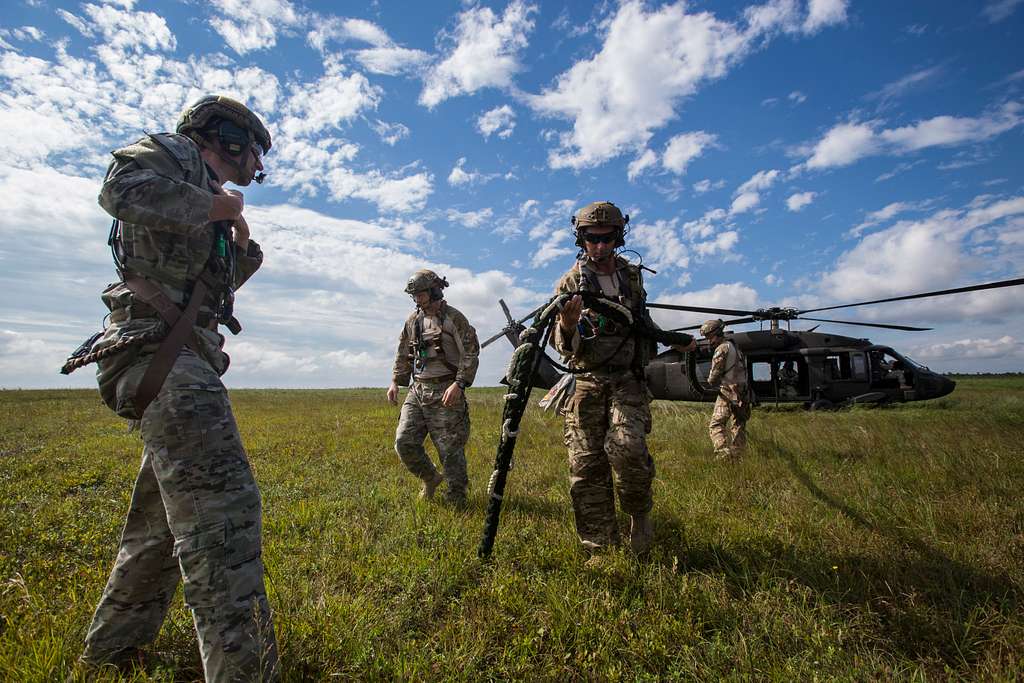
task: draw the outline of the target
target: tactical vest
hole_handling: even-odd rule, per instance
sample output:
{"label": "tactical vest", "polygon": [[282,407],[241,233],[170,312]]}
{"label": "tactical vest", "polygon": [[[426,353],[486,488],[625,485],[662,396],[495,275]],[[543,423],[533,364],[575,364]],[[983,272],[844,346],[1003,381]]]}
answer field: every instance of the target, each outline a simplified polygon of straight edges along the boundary
{"label": "tactical vest", "polygon": [[[582,369],[601,364],[603,360],[610,359],[603,365],[612,370],[630,368],[641,377],[645,367],[656,350],[654,343],[635,335],[631,329],[624,329],[619,325],[599,314],[589,312],[581,318],[586,337],[592,335],[588,343],[591,348],[582,357],[575,359],[574,364]],[[635,320],[647,316],[645,294],[640,270],[620,257],[616,257],[617,268],[614,274],[618,281],[619,293],[616,301],[629,309]],[[604,294],[597,273],[584,266],[584,260],[578,260],[571,271],[577,290]]]}
{"label": "tactical vest", "polygon": [[[444,313],[444,306],[436,315],[440,333],[432,343],[428,345],[423,337],[423,326],[426,315],[422,310],[418,310],[413,324],[413,334],[410,339],[409,356],[413,364],[413,376],[419,375],[425,371],[427,361],[431,358],[437,358],[454,374],[458,372],[465,352],[460,334],[454,324]],[[459,357],[452,360],[444,350],[443,337],[447,333],[453,338]]]}
{"label": "tactical vest", "polygon": [[[236,334],[235,324],[231,324],[233,303],[232,285],[235,273],[234,250],[227,222],[213,224],[213,229],[195,230],[186,235],[170,230],[154,229],[154,225],[138,225],[114,219],[108,241],[118,270],[124,280],[126,275],[136,274],[159,283],[170,299],[179,305],[186,302],[197,278],[203,277],[209,291],[200,319],[204,327],[214,317],[218,318]],[[130,146],[116,150],[113,154],[118,161],[133,162],[142,169],[149,170],[164,178],[180,178],[194,186],[210,188],[211,172],[202,159],[197,145],[185,136],[169,134],[150,134]],[[134,318],[154,315],[143,306],[135,305],[130,313]],[[117,301],[111,301],[113,311],[120,307]]]}

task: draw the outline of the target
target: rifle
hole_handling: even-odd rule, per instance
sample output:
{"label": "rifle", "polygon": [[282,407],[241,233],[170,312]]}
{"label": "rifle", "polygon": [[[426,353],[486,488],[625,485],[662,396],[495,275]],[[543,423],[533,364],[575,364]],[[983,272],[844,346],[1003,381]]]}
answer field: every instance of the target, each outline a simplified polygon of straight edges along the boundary
{"label": "rifle", "polygon": [[[537,313],[532,324],[519,335],[522,342],[514,351],[506,376],[509,389],[505,397],[501,421],[501,429],[494,467],[488,486],[489,498],[483,533],[478,549],[478,557],[487,559],[491,554],[496,536],[504,493],[523,414],[527,408],[536,373],[555,325],[557,315],[572,296],[581,296],[588,307],[613,320],[622,326],[632,328],[635,335],[652,339],[666,345],[689,345],[693,338],[686,333],[664,331],[655,328],[645,314],[635,321],[631,310],[597,293],[578,291],[557,295]],[[586,371],[564,368],[569,372],[578,373]]]}

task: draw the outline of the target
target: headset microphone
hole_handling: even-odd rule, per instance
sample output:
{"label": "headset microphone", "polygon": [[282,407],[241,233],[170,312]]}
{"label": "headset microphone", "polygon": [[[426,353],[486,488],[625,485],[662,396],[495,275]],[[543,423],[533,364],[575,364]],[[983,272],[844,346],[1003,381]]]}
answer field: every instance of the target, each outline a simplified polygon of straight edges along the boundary
{"label": "headset microphone", "polygon": [[254,174],[253,180],[258,184],[262,184],[268,175],[262,172]]}

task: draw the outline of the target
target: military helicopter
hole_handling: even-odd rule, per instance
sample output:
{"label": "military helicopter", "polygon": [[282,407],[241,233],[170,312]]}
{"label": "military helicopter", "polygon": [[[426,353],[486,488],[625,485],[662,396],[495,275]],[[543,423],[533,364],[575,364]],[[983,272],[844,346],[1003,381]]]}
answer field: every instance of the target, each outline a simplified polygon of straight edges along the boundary
{"label": "military helicopter", "polygon": [[[748,380],[760,404],[800,403],[812,410],[825,410],[853,404],[880,404],[934,399],[947,395],[955,389],[955,382],[887,346],[873,344],[867,339],[816,331],[819,324],[807,330],[791,330],[791,322],[796,320],[907,331],[925,331],[931,328],[806,317],[809,313],[1022,285],[1024,277],[951,289],[802,310],[778,307],[764,308],[753,311],[659,303],[647,303],[651,308],[740,317],[724,320],[726,326],[757,322],[770,324],[768,329],[726,334],[747,357]],[[681,401],[714,402],[719,392],[707,383],[713,349],[705,341],[699,341],[696,351],[684,353],[671,349],[659,353],[646,367],[646,380],[654,398]],[[498,300],[509,324],[481,345],[485,347],[504,336],[516,347],[525,322],[536,314],[539,309],[518,320],[514,319],[504,300]],[[553,387],[562,374],[546,355],[538,369],[534,385],[545,388]],[[672,331],[694,330],[700,327],[695,325]]]}

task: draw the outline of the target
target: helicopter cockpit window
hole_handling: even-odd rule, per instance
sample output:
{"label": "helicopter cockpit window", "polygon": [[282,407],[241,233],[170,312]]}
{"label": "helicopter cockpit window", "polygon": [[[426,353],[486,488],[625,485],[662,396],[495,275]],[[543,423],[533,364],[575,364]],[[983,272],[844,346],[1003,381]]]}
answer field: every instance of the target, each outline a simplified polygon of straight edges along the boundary
{"label": "helicopter cockpit window", "polygon": [[872,383],[882,388],[908,388],[913,386],[914,380],[914,372],[919,366],[908,359],[900,358],[888,351],[872,352]]}

